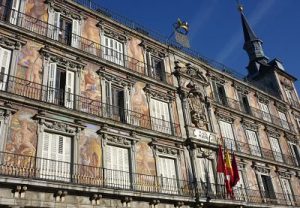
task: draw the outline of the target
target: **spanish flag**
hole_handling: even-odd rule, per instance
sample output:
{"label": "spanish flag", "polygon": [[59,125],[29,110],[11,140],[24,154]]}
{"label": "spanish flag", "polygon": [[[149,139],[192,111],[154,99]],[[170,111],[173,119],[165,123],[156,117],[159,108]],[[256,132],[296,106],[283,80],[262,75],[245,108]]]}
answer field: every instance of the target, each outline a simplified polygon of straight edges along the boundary
{"label": "spanish flag", "polygon": [[231,184],[231,180],[232,181],[234,180],[234,176],[232,167],[231,162],[230,155],[227,149],[225,151],[225,169],[224,173],[225,177],[225,186],[228,194],[232,197],[233,197],[233,192]]}

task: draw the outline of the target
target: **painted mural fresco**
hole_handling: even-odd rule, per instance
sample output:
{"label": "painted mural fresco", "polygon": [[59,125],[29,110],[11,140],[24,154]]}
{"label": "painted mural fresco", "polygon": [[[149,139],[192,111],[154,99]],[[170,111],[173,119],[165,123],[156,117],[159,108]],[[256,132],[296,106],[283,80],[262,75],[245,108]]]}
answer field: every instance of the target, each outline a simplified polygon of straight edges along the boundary
{"label": "painted mural fresco", "polygon": [[47,5],[44,0],[27,0],[27,2],[25,4],[25,14],[34,18],[47,22],[48,20],[48,9]]}
{"label": "painted mural fresco", "polygon": [[26,170],[26,168],[33,167],[34,163],[33,157],[36,153],[37,141],[37,124],[31,119],[36,113],[36,111],[24,108],[22,108],[17,111],[17,113],[12,116],[11,124],[10,126],[6,143],[5,152],[8,152],[5,156],[5,163],[8,165],[23,168]]}
{"label": "painted mural fresco", "polygon": [[128,43],[128,56],[133,58],[129,58],[128,63],[128,67],[133,70],[143,74],[145,73],[145,65],[143,48],[140,46],[141,40],[138,39],[134,37],[132,37],[132,38]]}
{"label": "painted mural fresco", "polygon": [[79,144],[79,164],[82,164],[78,167],[80,172],[79,176],[80,176],[79,180],[82,182],[90,184],[95,184],[100,183],[101,179],[102,172],[100,168],[98,168],[102,166],[102,150],[100,141],[99,136],[96,132],[99,128],[99,127],[92,125],[88,124],[86,129],[82,132],[81,132]]}
{"label": "painted mural fresco", "polygon": [[147,100],[146,95],[143,89],[145,87],[145,83],[139,82],[137,82],[134,86],[132,90],[131,97],[131,110],[138,113],[138,115],[134,116],[136,119],[137,121],[135,122],[140,124],[139,125],[146,128],[150,128],[150,123],[148,115],[149,115],[149,111],[148,104]]}
{"label": "painted mural fresco", "polygon": [[136,172],[140,174],[151,175],[156,175],[156,170],[155,161],[152,149],[150,147],[145,141],[141,141],[136,144]]}
{"label": "painted mural fresco", "polygon": [[100,41],[100,31],[99,27],[96,26],[98,22],[98,21],[92,18],[88,17],[84,22],[83,26],[82,27],[82,34],[81,32],[82,37],[88,39],[86,40],[92,41],[88,44],[86,44],[82,45],[82,48],[86,51],[95,55],[100,55],[100,45],[99,47]]}

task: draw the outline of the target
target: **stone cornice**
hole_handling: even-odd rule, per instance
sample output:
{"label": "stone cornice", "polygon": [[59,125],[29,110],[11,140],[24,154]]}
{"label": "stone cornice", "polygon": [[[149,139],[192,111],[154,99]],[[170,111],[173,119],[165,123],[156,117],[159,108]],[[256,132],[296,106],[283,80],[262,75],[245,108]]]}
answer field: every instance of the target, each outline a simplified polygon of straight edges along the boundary
{"label": "stone cornice", "polygon": [[17,50],[22,49],[20,48],[26,44],[26,41],[21,40],[21,37],[18,35],[13,36],[15,37],[11,36],[5,35],[4,34],[0,34],[0,46],[6,48],[8,48],[13,50]]}
{"label": "stone cornice", "polygon": [[173,156],[179,156],[181,151],[183,150],[183,146],[180,144],[175,144],[175,146],[173,146],[165,144],[159,142],[155,139],[153,139],[149,144],[153,149],[156,153],[157,154],[161,154]]}
{"label": "stone cornice", "polygon": [[0,120],[3,120],[1,119],[5,120],[11,115],[16,113],[17,111],[18,110],[13,108],[11,103],[7,102],[4,102],[3,106],[0,105]]}
{"label": "stone cornice", "polygon": [[171,91],[164,92],[159,90],[158,89],[153,87],[153,85],[147,84],[146,85],[143,89],[146,94],[146,96],[153,98],[155,98],[166,101],[167,102],[171,102],[175,100],[175,92]]}

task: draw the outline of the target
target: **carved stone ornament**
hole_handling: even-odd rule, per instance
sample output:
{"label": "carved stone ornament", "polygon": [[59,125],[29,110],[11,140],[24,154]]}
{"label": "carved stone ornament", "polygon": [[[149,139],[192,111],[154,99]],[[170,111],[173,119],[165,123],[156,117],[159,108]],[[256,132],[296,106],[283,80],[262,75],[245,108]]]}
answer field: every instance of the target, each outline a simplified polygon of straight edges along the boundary
{"label": "carved stone ornament", "polygon": [[50,118],[44,111],[39,111],[39,113],[34,116],[34,119],[38,121],[41,126],[40,130],[43,131],[45,130],[58,132],[71,135],[74,135],[79,132],[85,128],[78,120],[74,120],[74,122],[67,122]]}
{"label": "carved stone ornament", "polygon": [[253,121],[249,120],[243,118],[241,122],[244,128],[247,129],[255,131],[259,130],[258,129],[258,124]]}
{"label": "carved stone ornament", "polygon": [[190,90],[187,97],[188,103],[189,103],[191,118],[192,123],[198,128],[204,127],[207,122],[207,120],[205,108],[205,103],[204,92],[200,87],[196,85],[192,82],[190,82],[187,86]]}
{"label": "carved stone ornament", "polygon": [[100,29],[103,33],[104,36],[110,37],[121,42],[125,43],[132,38],[129,37],[129,34],[122,28],[118,29],[116,26],[110,25],[111,24],[104,20],[100,20],[97,24],[96,26],[100,28]]}
{"label": "carved stone ornament", "polygon": [[149,42],[145,40],[142,40],[140,44],[139,44],[145,51],[149,52],[153,55],[161,58],[165,58],[167,56],[167,52],[165,48],[157,46],[157,45],[152,44]]}
{"label": "carved stone ornament", "polygon": [[266,129],[265,130],[270,137],[279,138],[280,136],[280,132],[279,132],[274,128],[270,127],[266,127]]}
{"label": "carved stone ornament", "polygon": [[245,95],[246,95],[250,92],[250,88],[244,85],[242,85],[242,84],[235,81],[234,84],[235,89],[239,92],[240,92]]}
{"label": "carved stone ornament", "polygon": [[256,95],[258,99],[258,101],[267,105],[270,101],[270,100],[271,99],[266,96],[258,92],[256,92]]}
{"label": "carved stone ornament", "polygon": [[174,156],[176,156],[180,154],[181,147],[175,147],[157,143],[157,142],[154,138],[153,141],[149,144],[154,150],[157,154],[164,154]]}
{"label": "carved stone ornament", "polygon": [[0,46],[5,47],[3,48],[8,48],[13,50],[17,50],[22,49],[20,48],[26,44],[26,41],[21,40],[20,36],[19,35],[15,35],[13,38],[13,36],[9,36],[2,34],[0,34]]}
{"label": "carved stone ornament", "polygon": [[6,122],[7,121],[8,121],[9,116],[17,112],[17,110],[13,108],[12,109],[12,104],[10,102],[6,102],[2,105],[4,106],[0,106],[0,120],[2,120]]}
{"label": "carved stone ornament", "polygon": [[276,166],[276,171],[279,176],[283,178],[290,179],[291,179],[292,175],[292,174],[293,173],[288,170],[283,168],[277,167]]}
{"label": "carved stone ornament", "polygon": [[285,133],[285,136],[287,140],[295,144],[299,144],[299,142],[296,136],[293,135],[288,133]]}
{"label": "carved stone ornament", "polygon": [[225,78],[224,80],[224,76],[214,73],[210,72],[206,74],[208,75],[206,76],[210,76],[211,80],[215,81],[217,83],[222,84],[222,85],[226,83]]}
{"label": "carved stone ornament", "polygon": [[121,87],[128,86],[132,86],[134,85],[136,81],[134,79],[127,75],[127,77],[125,78],[121,77],[111,73],[105,67],[100,67],[97,71],[97,75],[98,73],[99,77],[104,79],[108,81],[110,81],[114,84],[118,86],[123,86]]}
{"label": "carved stone ornament", "polygon": [[75,71],[79,71],[84,68],[86,64],[84,64],[78,57],[76,60],[68,58],[54,52],[52,52],[48,46],[46,46],[40,49],[40,54],[47,60],[51,62],[57,63],[57,64],[65,67],[69,69],[71,69]]}
{"label": "carved stone ornament", "polygon": [[104,139],[106,139],[108,143],[119,145],[126,146],[130,146],[132,142],[132,141],[127,138],[120,136],[112,135],[104,134]]}
{"label": "carved stone ornament", "polygon": [[203,148],[199,147],[201,148],[194,149],[196,150],[196,153],[197,157],[211,159],[212,161],[213,157],[213,151],[209,149]]}
{"label": "carved stone ornament", "polygon": [[166,92],[159,91],[159,90],[155,88],[154,89],[152,85],[148,84],[146,84],[146,85],[143,89],[146,94],[146,96],[160,99],[165,101],[170,102],[175,100],[175,92],[170,91]]}
{"label": "carved stone ornament", "polygon": [[231,113],[218,109],[215,112],[215,114],[218,120],[221,120],[228,123],[233,123],[235,119],[232,115]]}
{"label": "carved stone ornament", "polygon": [[262,165],[255,162],[253,162],[252,167],[255,171],[256,172],[260,174],[265,174],[269,175],[271,171],[270,167],[266,166],[267,165]]}
{"label": "carved stone ornament", "polygon": [[287,106],[284,104],[279,102],[275,102],[275,104],[278,110],[279,111],[284,113],[287,112]]}
{"label": "carved stone ornament", "polygon": [[56,3],[54,0],[46,0],[45,3],[47,3],[49,5],[49,9],[50,11],[54,11],[58,12],[62,15],[68,18],[73,19],[80,20],[84,19],[84,18],[81,13],[81,12],[77,10],[77,11],[71,8],[72,7],[65,6],[67,5],[63,3],[63,4]]}

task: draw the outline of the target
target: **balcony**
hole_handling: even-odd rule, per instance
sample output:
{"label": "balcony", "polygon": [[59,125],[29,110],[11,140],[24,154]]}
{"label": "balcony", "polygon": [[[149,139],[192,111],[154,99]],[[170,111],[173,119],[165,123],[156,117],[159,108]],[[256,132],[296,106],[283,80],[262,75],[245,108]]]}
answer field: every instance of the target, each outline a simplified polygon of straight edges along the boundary
{"label": "balcony", "polygon": [[40,158],[3,152],[0,152],[0,174],[2,178],[7,177],[18,178],[24,182],[32,180],[36,180],[40,181],[39,186],[43,187],[43,181],[47,182],[50,181],[54,183],[79,185],[85,187],[94,187],[101,188],[112,191],[117,190],[129,191],[159,195],[168,195],[192,198],[198,197],[200,201],[212,203],[228,202],[236,204],[246,203],[253,204],[288,205],[292,205],[296,206],[300,205],[300,197],[293,195],[288,197],[281,193],[275,193],[272,197],[266,192],[248,188],[234,187],[234,195],[232,198],[226,193],[224,185],[204,182],[195,182],[173,178],[167,178],[154,175],[147,175],[136,173],[108,169],[101,167],[90,166]]}
{"label": "balcony", "polygon": [[[35,34],[40,35],[47,39],[51,39],[56,41],[61,44],[80,50],[80,51],[88,54],[114,65],[121,67],[138,74],[143,75],[164,83],[172,84],[172,76],[170,73],[164,72],[164,77],[162,78],[161,76],[148,74],[149,69],[147,69],[147,64],[141,61],[112,49],[100,44],[80,36],[73,34],[69,31],[64,30],[48,23],[22,13],[15,10],[12,10],[5,6],[1,5],[0,8],[1,11],[0,16],[0,21],[5,22],[5,24],[13,25],[17,27],[22,28]],[[14,21],[11,21],[9,17],[13,13],[16,18]]]}
{"label": "balcony", "polygon": [[243,104],[236,100],[226,97],[222,97],[224,98],[215,98],[215,101],[219,104],[225,107],[227,107],[240,112],[256,118],[260,120],[261,121],[265,121],[272,124],[289,131],[295,132],[294,126],[289,122],[283,120],[276,116],[258,109],[251,106],[244,107]]}
{"label": "balcony", "polygon": [[297,158],[294,157],[290,155],[284,154],[280,152],[276,152],[269,149],[264,148],[246,143],[238,141],[235,141],[229,138],[224,138],[225,142],[226,143],[231,144],[235,144],[235,150],[240,153],[265,159],[270,161],[274,161],[288,165],[293,166],[298,166]]}
{"label": "balcony", "polygon": [[179,137],[181,135],[180,128],[179,124],[174,123],[147,115],[143,114],[133,111],[108,104],[97,100],[93,100],[89,98],[69,93],[64,91],[64,90],[52,88],[47,86],[32,82],[12,76],[10,76],[5,74],[3,75],[4,79],[1,83],[0,93],[2,91],[21,96],[27,98],[51,104],[69,109],[80,112],[85,113],[99,117],[113,120],[118,122],[156,131],[162,133]]}

